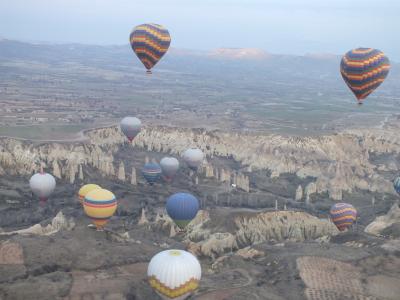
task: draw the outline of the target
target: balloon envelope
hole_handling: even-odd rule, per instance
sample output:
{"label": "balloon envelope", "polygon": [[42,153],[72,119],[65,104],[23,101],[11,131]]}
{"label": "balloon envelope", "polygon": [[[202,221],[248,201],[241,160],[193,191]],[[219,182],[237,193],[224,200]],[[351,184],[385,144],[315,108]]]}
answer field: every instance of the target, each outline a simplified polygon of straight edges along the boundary
{"label": "balloon envelope", "polygon": [[51,174],[42,172],[41,173],[37,173],[33,175],[30,179],[29,184],[33,194],[40,198],[40,200],[45,201],[53,192],[56,186],[56,182],[54,177]]}
{"label": "balloon envelope", "polygon": [[350,204],[344,203],[338,203],[334,205],[333,205],[330,210],[330,216],[332,221],[337,227],[340,231],[342,231],[350,227],[355,221],[357,217],[357,212],[355,208]]}
{"label": "balloon envelope", "polygon": [[164,55],[167,51],[170,45],[171,41],[170,35],[167,29],[160,25],[156,24],[143,24],[138,26],[133,29],[130,35],[130,42],[132,49],[143,64],[150,73],[150,68],[153,68]]}
{"label": "balloon envelope", "polygon": [[101,187],[99,185],[95,184],[88,184],[84,185],[79,189],[78,196],[81,203],[83,203],[83,200],[88,193],[93,190],[97,189],[101,189]]}
{"label": "balloon envelope", "polygon": [[399,195],[400,195],[400,177],[398,177],[394,180],[393,184],[394,188]]}
{"label": "balloon envelope", "polygon": [[387,57],[380,50],[369,48],[358,48],[349,51],[342,57],[340,69],[343,79],[354,94],[360,103],[364,99],[374,91],[385,79],[389,72],[390,67],[390,63]]}
{"label": "balloon envelope", "polygon": [[197,169],[202,163],[204,158],[204,154],[203,153],[200,149],[196,148],[188,148],[183,154],[183,158],[187,165],[193,170],[197,170]]}
{"label": "balloon envelope", "polygon": [[201,277],[201,267],[199,262],[195,256],[188,252],[183,250],[174,250],[165,250],[155,255],[151,260],[148,266],[147,274],[150,285],[163,299],[169,299],[180,300],[185,299],[198,288]]}
{"label": "balloon envelope", "polygon": [[164,178],[168,181],[172,180],[173,177],[177,172],[179,168],[179,162],[176,158],[172,157],[164,157],[160,162],[160,164]]}
{"label": "balloon envelope", "polygon": [[142,123],[141,122],[138,118],[134,117],[126,117],[121,120],[120,125],[121,130],[126,137],[131,141],[136,137],[141,130]]}
{"label": "balloon envelope", "polygon": [[167,198],[166,209],[168,214],[173,221],[182,229],[187,226],[190,221],[195,218],[199,209],[199,203],[196,197],[188,193],[177,193]]}
{"label": "balloon envelope", "polygon": [[117,201],[114,194],[108,190],[102,189],[95,189],[88,193],[85,197],[83,204],[85,213],[92,221],[96,225],[97,229],[102,229],[108,221],[114,214],[117,208]]}
{"label": "balloon envelope", "polygon": [[143,176],[150,185],[152,185],[159,180],[160,177],[162,172],[160,165],[156,163],[147,163],[143,166],[142,170],[142,174]]}

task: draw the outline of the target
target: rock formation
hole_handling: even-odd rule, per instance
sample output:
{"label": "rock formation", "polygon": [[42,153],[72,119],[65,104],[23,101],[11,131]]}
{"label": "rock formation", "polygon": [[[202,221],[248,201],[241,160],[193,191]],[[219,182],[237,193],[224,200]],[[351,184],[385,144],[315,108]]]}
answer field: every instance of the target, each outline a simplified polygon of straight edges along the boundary
{"label": "rock formation", "polygon": [[56,233],[61,230],[71,230],[75,227],[75,223],[73,219],[67,219],[61,211],[53,218],[52,223],[45,226],[40,225],[42,224],[36,224],[28,228],[15,231],[8,232],[4,232],[0,233],[0,236],[4,236],[16,234],[25,235],[51,235]]}
{"label": "rock formation", "polygon": [[310,196],[315,193],[317,192],[317,186],[314,182],[310,182],[305,188],[305,201],[308,205],[310,202]]}
{"label": "rock formation", "polygon": [[[383,193],[394,193],[392,183],[375,170],[392,170],[397,168],[393,162],[381,163],[378,167],[370,158],[370,153],[377,155],[397,155],[400,150],[400,139],[397,135],[398,129],[395,122],[382,129],[351,130],[328,136],[306,137],[285,137],[277,135],[264,135],[233,133],[195,129],[163,127],[145,127],[133,143],[135,147],[152,150],[161,150],[179,156],[187,147],[198,146],[208,157],[215,156],[231,158],[242,164],[245,171],[270,169],[271,175],[276,177],[284,173],[292,173],[302,178],[315,177],[315,186],[308,186],[304,192],[307,200],[314,191],[318,193],[327,192],[334,200],[340,200],[343,191],[350,192],[355,189],[367,190]],[[30,175],[36,162],[41,161],[47,166],[52,167],[52,171],[58,177],[66,178],[71,182],[75,181],[80,165],[84,168],[88,165],[98,169],[105,176],[115,176],[114,164],[114,154],[124,143],[124,138],[115,126],[87,131],[88,143],[43,143],[35,145],[26,141],[9,138],[0,138],[0,166],[3,171],[13,175]],[[205,174],[226,180],[230,178],[225,170],[212,169],[205,164]],[[244,179],[237,175],[237,185],[242,189],[249,190]]]}
{"label": "rock formation", "polygon": [[136,169],[133,167],[132,166],[131,180],[131,184],[133,185],[137,185]]}
{"label": "rock formation", "polygon": [[270,240],[280,241],[287,240],[301,241],[315,239],[325,235],[334,235],[338,232],[335,226],[327,220],[323,220],[303,212],[285,211],[280,211],[276,212],[269,212],[257,214],[254,216],[244,216],[235,218],[235,223],[238,229],[236,233],[236,238],[238,245],[243,247],[260,243]]}
{"label": "rock formation", "polygon": [[[294,241],[315,240],[324,237],[338,234],[337,228],[328,220],[320,219],[303,212],[285,211],[245,214],[240,214],[234,218],[235,228],[222,232],[213,232],[208,224],[212,221],[207,211],[200,211],[197,217],[187,227],[184,241],[188,248],[194,253],[214,259],[227,253],[230,253],[242,249],[242,254],[248,251],[248,247],[268,241],[280,242],[289,240]],[[166,221],[162,218],[158,218],[158,224],[165,224]]]}
{"label": "rock formation", "polygon": [[300,184],[296,190],[295,199],[297,201],[301,201],[303,197],[303,190],[301,185]]}
{"label": "rock formation", "polygon": [[142,209],[141,216],[138,222],[138,225],[144,225],[149,223],[148,218],[147,220],[145,209]]}
{"label": "rock formation", "polygon": [[375,235],[379,235],[387,228],[395,224],[400,224],[400,209],[397,203],[391,207],[391,208],[386,215],[380,216],[378,217],[371,223],[365,228],[365,232],[371,234]]}
{"label": "rock formation", "polygon": [[117,178],[121,181],[125,182],[126,178],[125,177],[125,167],[123,161],[121,161],[119,165],[118,174]]}

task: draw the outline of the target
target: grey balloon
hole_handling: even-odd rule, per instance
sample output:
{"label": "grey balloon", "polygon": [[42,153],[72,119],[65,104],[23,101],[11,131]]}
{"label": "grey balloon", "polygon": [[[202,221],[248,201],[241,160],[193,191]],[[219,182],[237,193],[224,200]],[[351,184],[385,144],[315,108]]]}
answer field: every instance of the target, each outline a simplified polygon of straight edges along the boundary
{"label": "grey balloon", "polygon": [[162,169],[162,172],[165,178],[168,180],[172,179],[172,178],[177,172],[179,168],[179,162],[176,158],[172,157],[165,157],[160,161],[160,165]]}
{"label": "grey balloon", "polygon": [[46,200],[53,192],[56,186],[56,182],[54,177],[50,174],[42,172],[41,173],[37,173],[33,175],[30,179],[29,184],[32,191],[36,196],[40,198],[40,200]]}
{"label": "grey balloon", "polygon": [[121,130],[127,138],[131,141],[136,137],[141,130],[142,123],[141,122],[138,118],[134,117],[126,117],[121,120],[120,125]]}
{"label": "grey balloon", "polygon": [[186,163],[189,167],[190,168],[195,170],[202,164],[204,157],[204,153],[198,148],[188,148],[183,154],[183,158]]}

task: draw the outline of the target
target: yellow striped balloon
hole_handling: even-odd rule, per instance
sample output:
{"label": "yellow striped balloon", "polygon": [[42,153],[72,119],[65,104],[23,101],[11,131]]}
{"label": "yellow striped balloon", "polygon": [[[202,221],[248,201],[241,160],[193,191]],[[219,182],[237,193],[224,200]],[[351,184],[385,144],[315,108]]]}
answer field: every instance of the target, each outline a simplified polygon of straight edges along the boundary
{"label": "yellow striped balloon", "polygon": [[168,30],[162,26],[157,24],[143,24],[135,27],[132,31],[130,35],[130,43],[133,50],[143,64],[147,68],[147,73],[151,73],[150,69],[151,70],[165,54],[170,46],[171,40]]}
{"label": "yellow striped balloon", "polygon": [[390,62],[383,52],[377,49],[369,48],[359,48],[348,51],[342,58],[340,68],[341,73],[344,80],[352,92],[353,92],[360,104],[366,98],[383,83],[389,72],[390,68]]}
{"label": "yellow striped balloon", "polygon": [[102,188],[98,185],[94,184],[86,184],[81,187],[78,192],[79,201],[83,204],[83,201],[86,195],[91,191],[96,189],[100,189]]}
{"label": "yellow striped balloon", "polygon": [[92,221],[96,226],[98,230],[102,230],[105,225],[108,221],[114,214],[117,208],[117,201],[113,193],[105,189],[95,189],[88,193],[85,197],[83,204],[85,213]]}

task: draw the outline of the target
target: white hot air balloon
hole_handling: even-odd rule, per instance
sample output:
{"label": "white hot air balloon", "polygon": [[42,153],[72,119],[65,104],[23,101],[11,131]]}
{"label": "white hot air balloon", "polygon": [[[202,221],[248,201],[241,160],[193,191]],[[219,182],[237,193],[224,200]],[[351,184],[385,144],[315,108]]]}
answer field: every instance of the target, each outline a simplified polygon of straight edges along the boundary
{"label": "white hot air balloon", "polygon": [[44,203],[53,192],[56,186],[56,182],[54,177],[51,174],[43,172],[42,168],[39,173],[34,174],[30,179],[29,184],[32,191],[34,195],[35,195],[40,198],[41,203]]}
{"label": "white hot air balloon", "polygon": [[187,165],[193,170],[197,170],[198,167],[202,164],[204,157],[204,155],[202,151],[198,148],[188,148],[183,154],[183,158]]}
{"label": "white hot air balloon", "polygon": [[161,159],[160,164],[162,170],[163,178],[167,181],[171,181],[177,172],[179,168],[179,162],[176,158],[172,157],[165,157]]}
{"label": "white hot air balloon", "polygon": [[130,142],[136,137],[141,130],[142,123],[141,122],[138,118],[134,117],[126,117],[121,120],[120,125],[121,130],[126,137],[127,137]]}
{"label": "white hot air balloon", "polygon": [[201,267],[199,262],[196,257],[187,251],[173,249],[175,250],[165,250],[155,255],[150,261],[147,272],[149,282],[152,288],[160,295],[162,299],[167,300],[171,299],[176,300],[181,300],[185,299],[190,295],[198,288],[201,277]]}

